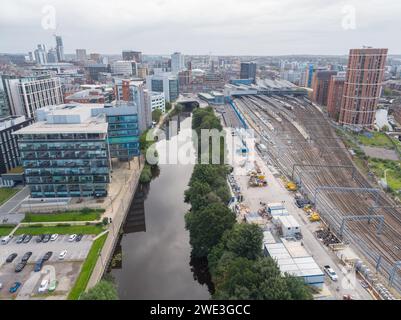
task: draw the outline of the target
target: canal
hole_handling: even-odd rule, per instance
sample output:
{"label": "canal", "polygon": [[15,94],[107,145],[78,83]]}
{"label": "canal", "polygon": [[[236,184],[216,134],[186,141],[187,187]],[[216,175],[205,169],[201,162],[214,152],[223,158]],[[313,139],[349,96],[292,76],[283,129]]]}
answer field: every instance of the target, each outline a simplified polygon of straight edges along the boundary
{"label": "canal", "polygon": [[[208,273],[201,269],[200,263],[191,261],[191,248],[189,242],[189,234],[185,227],[184,216],[190,206],[184,202],[184,194],[193,170],[193,164],[161,164],[150,184],[138,188],[123,228],[123,235],[115,253],[116,260],[113,264],[111,272],[117,285],[120,299],[209,299],[210,295],[207,284],[200,284],[208,281]],[[161,159],[168,148],[164,147],[173,143],[181,144],[177,139],[185,130],[191,128],[191,118],[187,117],[181,121],[181,130],[178,136],[173,136],[168,141],[162,140],[157,143],[157,149]],[[191,158],[193,151],[193,147],[190,152]]]}

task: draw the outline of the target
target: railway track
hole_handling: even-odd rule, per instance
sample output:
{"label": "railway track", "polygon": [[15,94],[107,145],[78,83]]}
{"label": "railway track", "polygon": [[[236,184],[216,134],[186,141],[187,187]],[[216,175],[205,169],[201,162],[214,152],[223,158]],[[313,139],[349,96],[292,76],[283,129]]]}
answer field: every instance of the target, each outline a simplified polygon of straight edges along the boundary
{"label": "railway track", "polygon": [[[280,97],[255,96],[236,98],[235,103],[253,129],[257,132],[257,136],[269,146],[266,157],[287,176],[291,175],[294,164],[337,165],[347,166],[352,165],[352,159],[342,142],[338,138],[330,124],[325,117],[317,108],[307,101],[298,98]],[[384,216],[384,225],[380,235],[376,234],[378,224],[378,220],[364,221],[347,221],[342,237],[356,248],[373,268],[380,259],[381,265],[380,272],[388,279],[393,269],[394,263],[401,260],[401,209],[375,210],[375,214]],[[317,208],[325,221],[329,224],[333,231],[339,235],[343,217],[353,215],[367,215],[372,214],[371,208],[375,205],[384,206],[392,206],[396,204],[382,192],[378,194],[376,203],[376,193],[351,191],[344,193],[326,191],[319,192]],[[301,179],[302,191],[311,198],[318,186],[330,186],[360,188],[373,188],[370,182],[355,168],[353,176],[349,169],[335,169],[322,167],[314,170],[297,169],[296,176]],[[401,274],[397,269],[394,280],[394,287],[401,292]],[[294,124],[295,118],[297,123],[303,127],[310,139],[305,139],[305,135]],[[262,122],[261,118],[267,119],[274,130]],[[274,116],[279,114],[281,122]],[[280,99],[284,102],[280,106]]]}

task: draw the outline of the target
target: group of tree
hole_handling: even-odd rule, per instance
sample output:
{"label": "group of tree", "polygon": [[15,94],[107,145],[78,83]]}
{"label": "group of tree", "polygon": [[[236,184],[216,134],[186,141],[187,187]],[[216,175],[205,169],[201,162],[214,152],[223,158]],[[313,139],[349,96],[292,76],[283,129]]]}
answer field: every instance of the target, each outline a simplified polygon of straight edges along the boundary
{"label": "group of tree", "polygon": [[93,287],[86,292],[85,292],[80,296],[80,300],[118,300],[118,295],[116,287],[113,279],[105,278],[100,281]]}
{"label": "group of tree", "polygon": [[[207,257],[208,265],[215,290],[213,294],[213,299],[312,299],[311,291],[301,279],[286,275],[282,275],[276,263],[273,259],[264,256],[262,251],[263,233],[259,226],[251,224],[236,223],[235,215],[227,206],[231,196],[227,184],[227,179],[230,169],[226,164],[196,164],[189,183],[189,187],[185,193],[185,202],[191,204],[191,210],[185,215],[186,227],[189,231],[193,258]],[[212,129],[223,130],[220,122],[211,108],[198,109],[193,112],[192,128],[198,132],[202,129]]]}
{"label": "group of tree", "polygon": [[152,121],[155,121],[157,123],[159,122],[162,115],[162,111],[159,109],[154,109],[156,110],[152,111]]}
{"label": "group of tree", "polygon": [[[222,126],[220,121],[215,115],[212,107],[205,108],[201,108],[195,109],[193,113],[192,124],[192,128],[196,131],[197,135],[197,141],[193,141],[197,143],[197,154],[199,163],[204,163],[204,159],[207,159],[207,162],[215,164],[218,163],[222,164],[225,163],[226,150],[225,137],[225,133]],[[215,149],[213,145],[213,140],[209,139],[208,141],[202,141],[202,130],[215,130],[220,133],[221,136],[219,140],[218,153],[214,154],[211,152]],[[205,154],[207,145],[208,143],[209,154]]]}
{"label": "group of tree", "polygon": [[[141,154],[145,155],[145,164],[140,176],[140,183],[144,184],[149,183],[152,179],[152,168],[158,165],[153,164],[149,164],[147,160],[146,159],[146,154],[149,148],[154,146],[155,141],[154,139],[150,139],[148,138],[152,136],[148,129],[141,134],[139,142],[140,146],[140,150]],[[155,151],[156,152],[156,156],[157,156],[157,152]]]}

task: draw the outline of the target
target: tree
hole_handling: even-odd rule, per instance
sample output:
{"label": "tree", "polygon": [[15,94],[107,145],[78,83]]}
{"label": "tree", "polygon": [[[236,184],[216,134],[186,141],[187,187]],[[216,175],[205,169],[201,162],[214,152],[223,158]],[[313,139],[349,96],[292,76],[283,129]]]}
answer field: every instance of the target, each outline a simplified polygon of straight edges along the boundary
{"label": "tree", "polygon": [[222,258],[213,277],[215,288],[214,299],[228,299],[233,300],[240,299],[263,300],[308,300],[313,298],[310,289],[305,285],[301,279],[282,275],[274,260],[270,258],[263,257],[256,260],[251,260],[241,257],[233,257],[232,253],[225,253]]}
{"label": "tree", "polygon": [[156,122],[157,123],[159,122],[162,115],[162,111],[159,109],[154,109],[156,110],[152,111],[152,120]]}
{"label": "tree", "polygon": [[115,285],[110,281],[102,280],[98,283],[87,292],[82,294],[80,298],[80,300],[118,300],[118,296],[117,291]]}
{"label": "tree", "polygon": [[227,206],[220,202],[210,204],[198,211],[192,210],[185,215],[186,227],[190,233],[190,243],[192,246],[192,253],[194,257],[206,257],[214,246],[218,244],[225,230],[231,229],[235,222],[235,217],[233,213]]}
{"label": "tree", "polygon": [[165,104],[165,110],[168,111],[172,108],[172,104],[171,103],[166,101]]}

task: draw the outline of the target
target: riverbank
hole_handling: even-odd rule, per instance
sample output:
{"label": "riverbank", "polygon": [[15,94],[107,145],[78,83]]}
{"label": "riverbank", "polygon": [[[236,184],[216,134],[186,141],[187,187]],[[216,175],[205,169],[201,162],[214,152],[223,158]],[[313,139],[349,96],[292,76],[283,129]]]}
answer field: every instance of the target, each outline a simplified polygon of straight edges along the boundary
{"label": "riverbank", "polygon": [[[193,170],[193,164],[161,164],[158,171],[149,184],[139,186],[135,197],[123,228],[124,233],[116,250],[116,262],[111,272],[117,286],[120,299],[209,299],[210,295],[207,286],[203,285],[206,281],[201,272],[198,268],[199,264],[191,259],[191,251],[188,232],[185,228],[184,215],[190,207],[183,200],[183,195]],[[186,144],[181,140],[186,132],[183,130],[177,135],[168,140],[161,140],[156,145],[156,149],[161,158],[165,156],[170,144]],[[191,129],[191,117],[181,119],[181,129]]]}

